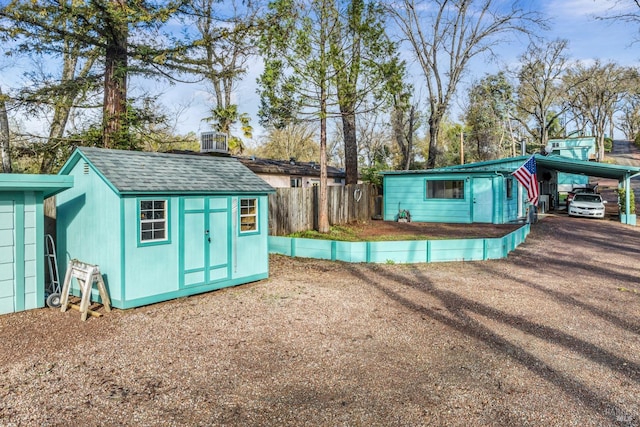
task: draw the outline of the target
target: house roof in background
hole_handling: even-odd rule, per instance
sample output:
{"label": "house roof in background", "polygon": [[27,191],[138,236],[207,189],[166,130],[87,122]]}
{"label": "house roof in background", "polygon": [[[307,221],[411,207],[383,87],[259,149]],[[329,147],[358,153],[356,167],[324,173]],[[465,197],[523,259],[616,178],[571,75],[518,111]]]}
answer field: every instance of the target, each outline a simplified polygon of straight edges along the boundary
{"label": "house roof in background", "polygon": [[88,162],[116,191],[123,194],[158,193],[262,193],[275,191],[272,187],[237,160],[229,157],[207,156],[187,154],[158,153],[105,149],[90,147],[78,147],[59,173],[68,174],[73,167],[81,158]]}
{"label": "house roof in background", "polygon": [[[249,157],[237,157],[239,161],[254,172],[257,173],[296,176],[320,176],[320,165],[315,162],[301,162],[293,160],[278,160]],[[345,174],[344,170],[331,166],[327,166],[327,176],[334,178],[344,178]]]}

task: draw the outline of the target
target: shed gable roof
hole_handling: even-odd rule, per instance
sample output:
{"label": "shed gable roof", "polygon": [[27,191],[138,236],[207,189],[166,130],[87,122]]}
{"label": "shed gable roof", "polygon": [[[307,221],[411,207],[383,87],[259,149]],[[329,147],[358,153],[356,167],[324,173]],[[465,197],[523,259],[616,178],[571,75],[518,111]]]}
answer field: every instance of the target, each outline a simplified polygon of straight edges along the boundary
{"label": "shed gable roof", "polygon": [[130,151],[84,147],[78,147],[60,173],[66,175],[81,157],[94,167],[119,193],[257,193],[274,192],[272,187],[235,159],[224,157]]}

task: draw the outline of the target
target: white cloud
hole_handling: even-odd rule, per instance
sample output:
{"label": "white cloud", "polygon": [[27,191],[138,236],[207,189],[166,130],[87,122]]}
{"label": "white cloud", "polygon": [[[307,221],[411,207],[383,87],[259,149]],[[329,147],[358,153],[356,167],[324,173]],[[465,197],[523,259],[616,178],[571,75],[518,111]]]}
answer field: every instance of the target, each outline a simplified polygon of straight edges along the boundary
{"label": "white cloud", "polygon": [[634,10],[635,6],[629,2],[626,3],[613,0],[553,0],[544,3],[543,8],[545,13],[551,16],[555,16],[558,21],[571,21],[584,18],[593,19],[610,15],[624,13]]}

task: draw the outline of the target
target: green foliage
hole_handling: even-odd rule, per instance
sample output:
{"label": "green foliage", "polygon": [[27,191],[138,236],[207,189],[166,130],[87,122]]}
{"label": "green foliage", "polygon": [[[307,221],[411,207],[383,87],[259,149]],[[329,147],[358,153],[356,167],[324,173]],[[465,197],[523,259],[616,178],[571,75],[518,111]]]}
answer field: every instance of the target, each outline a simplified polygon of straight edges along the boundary
{"label": "green foliage", "polygon": [[495,75],[487,75],[472,87],[469,99],[469,106],[465,114],[466,124],[470,131],[467,138],[469,143],[468,148],[468,159],[481,161],[499,158],[506,152],[503,142],[505,141],[508,130],[506,126],[509,119],[509,112],[512,108],[513,104],[512,94],[513,90],[504,73],[501,72]]}
{"label": "green foliage", "polygon": [[[129,133],[132,118],[126,106],[126,79],[130,73],[147,76],[168,77],[167,70],[182,70],[187,46],[164,30],[164,26],[188,0],[166,1],[121,1],[107,0],[83,1],[13,0],[0,7],[0,35],[9,45],[8,56],[27,55],[32,59],[51,62],[62,57],[63,64],[46,65],[52,69],[62,69],[61,76],[55,76],[46,69],[38,75],[31,75],[36,84],[20,93],[19,97],[28,113],[44,112],[53,115],[49,139],[46,144],[50,153],[45,153],[40,172],[50,172],[53,164],[57,162],[56,153],[61,147],[59,140],[64,138],[67,118],[76,111],[89,111],[98,107],[103,93],[103,145],[132,149],[138,148],[138,142]],[[77,133],[92,144],[98,139],[96,127],[89,126]],[[94,67],[94,63],[101,63],[103,67]]]}
{"label": "green foliage", "polygon": [[371,183],[379,187],[382,186],[383,179],[381,174],[380,176],[380,171],[383,169],[379,169],[376,165],[371,167],[365,167],[361,168],[360,179],[364,182]]}
{"label": "green foliage", "polygon": [[237,155],[242,154],[245,148],[242,140],[239,136],[231,134],[232,125],[239,122],[241,126],[242,136],[248,138],[252,138],[253,129],[250,123],[250,116],[246,113],[239,113],[237,104],[232,104],[227,107],[217,107],[212,109],[212,115],[204,120],[214,123],[214,129],[219,132],[229,135],[228,146],[230,152]]}
{"label": "green foliage", "polygon": [[441,124],[440,139],[441,139],[442,151],[437,160],[436,165],[439,167],[461,164],[460,153],[461,132],[464,136],[465,147],[463,147],[463,152],[466,164],[476,158],[474,157],[468,146],[470,142],[468,137],[471,133],[471,128],[457,123],[453,123],[446,117]]}
{"label": "green foliage", "polygon": [[639,148],[640,148],[640,133],[638,133],[635,137],[634,141],[634,145]]}
{"label": "green foliage", "polygon": [[[624,188],[618,188],[616,191],[618,195],[618,201],[620,213],[626,213],[626,192]],[[635,195],[632,190],[629,195],[630,201],[630,205],[629,210],[632,215],[636,213]]]}

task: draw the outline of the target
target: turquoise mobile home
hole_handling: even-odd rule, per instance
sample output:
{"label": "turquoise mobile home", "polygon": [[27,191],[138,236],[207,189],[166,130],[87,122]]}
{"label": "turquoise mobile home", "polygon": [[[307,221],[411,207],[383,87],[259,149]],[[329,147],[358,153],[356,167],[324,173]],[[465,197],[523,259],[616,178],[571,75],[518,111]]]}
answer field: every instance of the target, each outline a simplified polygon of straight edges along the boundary
{"label": "turquoise mobile home", "polygon": [[0,174],[0,315],[35,308],[43,307],[45,303],[45,262],[44,253],[45,237],[43,200],[73,186],[73,178],[67,176],[12,174]]}
{"label": "turquoise mobile home", "polygon": [[409,210],[412,221],[421,222],[465,223],[490,223],[501,224],[517,220],[518,214],[517,182],[510,174],[512,170],[501,168],[488,171],[474,171],[470,170],[442,169],[395,172],[383,172],[384,203],[383,220],[397,220],[400,212]]}
{"label": "turquoise mobile home", "polygon": [[[58,256],[61,264],[72,259],[98,265],[107,285],[112,305],[119,308],[129,308],[268,278],[268,194],[275,190],[234,158],[213,156],[136,152],[83,147],[76,149],[59,173],[75,177],[75,187],[57,198]],[[60,265],[61,277],[67,265]]]}
{"label": "turquoise mobile home", "polygon": [[[426,222],[471,223],[488,223],[501,224],[526,218],[525,194],[522,187],[511,174],[531,156],[515,157],[428,170],[402,171],[383,172],[384,203],[383,216],[385,220],[397,220],[401,211],[409,211],[413,221]],[[569,175],[578,176],[588,182],[589,177],[599,177],[618,180],[620,188],[630,188],[630,179],[640,175],[640,168],[574,159],[556,155],[546,155],[536,154],[537,174],[540,197],[538,208],[543,211],[556,205],[559,198],[559,177]],[[631,213],[625,212],[626,218]],[[625,205],[629,207],[629,199]]]}
{"label": "turquoise mobile home", "polygon": [[[549,140],[550,153],[559,156],[570,159],[585,161],[596,161],[596,139],[592,136],[587,137],[582,137],[558,139],[553,139]],[[577,174],[558,172],[557,177],[557,190],[564,193],[570,191],[575,187],[586,187],[589,183],[589,177],[582,174]]]}

